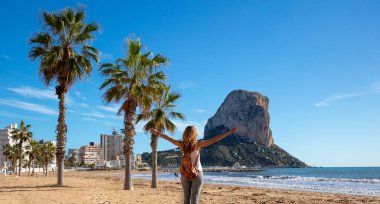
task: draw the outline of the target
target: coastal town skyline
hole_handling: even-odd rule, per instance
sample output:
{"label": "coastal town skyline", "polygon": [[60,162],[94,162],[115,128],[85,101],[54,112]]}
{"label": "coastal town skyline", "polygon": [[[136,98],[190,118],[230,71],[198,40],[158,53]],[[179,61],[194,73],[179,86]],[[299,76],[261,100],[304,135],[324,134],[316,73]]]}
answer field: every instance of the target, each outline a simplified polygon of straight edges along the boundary
{"label": "coastal town skyline", "polygon": [[[84,1],[88,20],[98,22],[102,29],[93,43],[101,52],[101,63],[110,62],[125,55],[127,49],[123,44],[126,38],[136,36],[156,54],[160,53],[170,58],[170,64],[166,69],[172,89],[181,93],[178,111],[186,114],[186,122],[176,121],[178,129],[173,137],[180,139],[182,132],[187,125],[195,125],[199,133],[199,139],[203,138],[203,130],[208,118],[212,117],[229,92],[238,89],[259,92],[269,98],[269,109],[274,142],[296,157],[312,166],[380,166],[378,155],[380,111],[378,107],[380,100],[380,61],[376,58],[379,54],[379,3],[373,2],[360,6],[354,1],[347,1],[344,5],[325,2],[315,2],[312,7],[301,2],[294,3],[245,2],[238,5],[213,1],[194,4],[177,2],[167,7],[154,3],[146,6],[147,12],[143,14],[136,11],[122,12],[127,3],[110,6],[103,1],[96,5]],[[38,62],[32,62],[28,57],[29,50],[28,39],[39,30],[41,11],[54,11],[67,7],[67,3],[57,2],[48,5],[42,2],[21,4],[9,1],[4,7],[4,26],[13,29],[4,29],[0,34],[0,77],[0,129],[23,120],[32,126],[31,130],[37,139],[56,140],[55,132],[58,107],[54,87],[45,87],[38,76]],[[119,104],[103,104],[101,97],[104,91],[98,89],[103,80],[95,67],[91,77],[76,84],[68,95],[67,110],[68,137],[66,150],[84,145],[91,141],[98,141],[100,134],[110,134],[113,128],[119,131],[123,124],[123,119],[115,115]],[[144,132],[140,123],[137,128],[135,153],[150,152],[149,140],[151,135]],[[159,151],[175,148],[164,140],[159,140]],[[133,7],[142,7],[144,3],[132,2]],[[20,13],[25,22],[22,26],[15,23],[21,19]],[[270,14],[261,12],[263,8],[271,10]],[[344,11],[337,15],[336,8]],[[78,3],[69,3],[74,8]]]}

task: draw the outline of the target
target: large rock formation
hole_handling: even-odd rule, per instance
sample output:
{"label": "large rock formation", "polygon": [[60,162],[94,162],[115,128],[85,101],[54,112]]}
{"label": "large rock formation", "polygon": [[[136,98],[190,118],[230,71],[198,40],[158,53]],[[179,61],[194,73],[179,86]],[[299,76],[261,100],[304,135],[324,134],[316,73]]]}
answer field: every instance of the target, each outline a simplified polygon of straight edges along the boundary
{"label": "large rock formation", "polygon": [[[204,139],[208,139],[225,132],[233,127],[238,127],[239,129],[235,136],[229,136],[220,141],[201,150],[201,163],[205,166],[230,166],[238,164],[244,166],[281,167],[308,167],[305,163],[294,157],[278,146],[274,144],[271,131],[269,126],[270,122],[270,118],[268,110],[269,101],[267,97],[255,92],[251,92],[240,90],[230,92],[222,104],[218,109],[215,115],[209,119],[206,125],[204,135]],[[173,150],[161,151],[158,154],[158,164],[162,166],[178,166],[182,155],[178,148]],[[151,162],[151,156],[149,152],[142,155],[144,161]]]}
{"label": "large rock formation", "polygon": [[239,131],[235,134],[240,137],[243,141],[250,142],[256,142],[266,146],[270,146],[274,143],[270,126],[270,116],[268,110],[269,99],[265,96],[261,95],[260,93],[241,90],[231,91],[225,99],[221,106],[218,109],[215,115],[209,119],[205,127],[204,136],[205,140],[233,127],[239,128]]}

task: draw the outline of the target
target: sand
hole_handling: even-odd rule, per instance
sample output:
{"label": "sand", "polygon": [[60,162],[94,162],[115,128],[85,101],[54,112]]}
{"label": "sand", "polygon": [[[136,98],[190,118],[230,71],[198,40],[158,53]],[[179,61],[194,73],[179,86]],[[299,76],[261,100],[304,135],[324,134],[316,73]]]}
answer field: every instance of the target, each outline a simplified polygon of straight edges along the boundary
{"label": "sand", "polygon": [[[162,204],[167,203],[181,203],[182,197],[182,190],[180,182],[160,181],[158,189],[151,189],[149,180],[134,179],[134,190],[130,191],[122,190],[123,184],[122,171],[91,171],[87,172],[65,172],[66,187],[55,187],[56,175],[50,172],[49,177],[28,177],[26,174],[21,177],[17,177],[13,175],[5,177],[0,175],[0,204],[15,203],[37,203],[41,204],[60,203],[158,203]],[[200,203],[307,203],[380,203],[380,197],[361,196],[327,193],[308,192],[304,191],[280,190],[266,188],[244,187],[224,185],[205,184],[201,192]]]}

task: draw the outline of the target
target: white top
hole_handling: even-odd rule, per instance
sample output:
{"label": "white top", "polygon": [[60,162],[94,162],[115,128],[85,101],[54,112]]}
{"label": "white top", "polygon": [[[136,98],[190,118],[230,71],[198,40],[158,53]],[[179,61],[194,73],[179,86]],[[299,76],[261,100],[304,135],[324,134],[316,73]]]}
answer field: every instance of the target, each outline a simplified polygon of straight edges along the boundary
{"label": "white top", "polygon": [[195,164],[197,160],[197,164],[196,167],[198,171],[202,171],[203,170],[201,165],[200,158],[199,156],[198,158],[198,154],[200,154],[200,150],[199,152],[200,149],[196,150],[194,150],[190,155],[192,163],[195,165]]}

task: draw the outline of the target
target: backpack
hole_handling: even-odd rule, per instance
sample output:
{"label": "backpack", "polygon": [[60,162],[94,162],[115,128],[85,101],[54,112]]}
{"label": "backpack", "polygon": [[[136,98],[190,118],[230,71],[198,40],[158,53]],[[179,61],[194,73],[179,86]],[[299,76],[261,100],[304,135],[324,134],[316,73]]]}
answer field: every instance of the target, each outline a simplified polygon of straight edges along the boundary
{"label": "backpack", "polygon": [[194,165],[191,161],[191,157],[190,154],[192,153],[187,153],[182,156],[180,169],[181,175],[187,178],[187,179],[191,179],[197,176],[198,176],[198,172],[196,167],[199,159],[200,153],[198,153],[198,157],[195,164]]}

